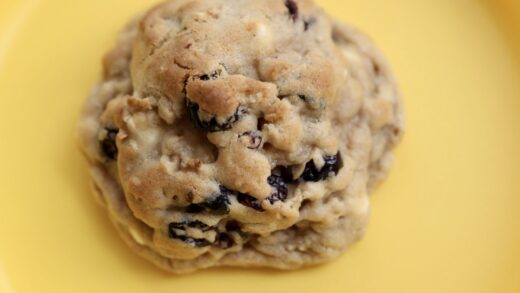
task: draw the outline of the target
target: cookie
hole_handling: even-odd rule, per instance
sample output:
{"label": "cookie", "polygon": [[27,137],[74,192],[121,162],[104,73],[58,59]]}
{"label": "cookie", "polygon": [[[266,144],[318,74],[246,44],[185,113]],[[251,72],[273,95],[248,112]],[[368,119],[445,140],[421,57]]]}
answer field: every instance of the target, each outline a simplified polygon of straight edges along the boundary
{"label": "cookie", "polygon": [[103,58],[103,77],[87,101],[81,116],[79,128],[80,145],[89,165],[93,190],[124,240],[139,254],[165,270],[180,274],[216,266],[264,267],[290,269],[325,262],[336,257],[363,235],[369,216],[369,193],[386,175],[392,162],[392,151],[403,134],[403,110],[395,80],[383,57],[368,38],[353,28],[333,20],[310,0],[174,0],[156,6],[137,21],[131,22],[121,34],[116,46]]}

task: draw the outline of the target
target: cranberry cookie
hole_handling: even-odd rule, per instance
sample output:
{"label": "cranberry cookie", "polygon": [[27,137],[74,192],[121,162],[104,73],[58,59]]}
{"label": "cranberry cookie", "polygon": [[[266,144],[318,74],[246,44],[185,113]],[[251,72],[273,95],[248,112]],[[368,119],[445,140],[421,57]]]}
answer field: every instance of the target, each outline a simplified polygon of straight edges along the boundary
{"label": "cranberry cookie", "polygon": [[267,267],[290,269],[323,262],[336,257],[363,234],[369,215],[369,191],[386,176],[392,161],[391,151],[401,138],[403,124],[402,107],[396,83],[383,57],[367,38],[356,30],[333,20],[310,0],[175,0],[158,5],[123,31],[116,46],[105,56],[103,78],[86,103],[80,122],[80,144],[89,164],[93,189],[125,241],[139,254],[164,269],[178,274],[215,266]]}

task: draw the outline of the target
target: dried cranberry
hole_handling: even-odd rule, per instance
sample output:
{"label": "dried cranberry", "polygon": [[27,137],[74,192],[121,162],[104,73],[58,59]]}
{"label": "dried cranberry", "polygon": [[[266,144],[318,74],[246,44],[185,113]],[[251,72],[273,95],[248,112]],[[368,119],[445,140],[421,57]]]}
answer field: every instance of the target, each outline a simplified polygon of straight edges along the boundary
{"label": "dried cranberry", "polygon": [[187,223],[187,226],[191,228],[195,228],[200,229],[203,231],[206,231],[211,230],[211,227],[204,223],[200,221],[196,220],[195,221],[191,221]]}
{"label": "dried cranberry", "polygon": [[195,214],[203,212],[205,209],[201,205],[195,204],[191,204],[186,208],[186,212],[189,213]]}
{"label": "dried cranberry", "polygon": [[168,234],[171,239],[177,239],[182,241],[190,245],[197,247],[203,247],[211,245],[211,243],[209,240],[202,238],[195,238],[180,234],[178,234],[176,230],[185,231],[187,227],[199,229],[203,231],[207,231],[213,229],[213,228],[202,222],[196,220],[194,221],[188,222],[174,223],[170,223],[168,227]]}
{"label": "dried cranberry", "polygon": [[211,245],[211,242],[206,239],[200,238],[194,238],[182,235],[173,235],[175,236],[170,235],[171,238],[180,240],[188,244],[199,248],[204,247]]}
{"label": "dried cranberry", "polygon": [[219,124],[215,116],[208,120],[201,120],[199,116],[199,105],[190,101],[189,99],[186,99],[186,108],[188,113],[188,117],[197,128],[202,129],[209,132],[214,132],[223,131],[231,129],[233,124],[239,120],[247,111],[246,109],[240,106],[237,108],[236,112],[223,123]]}
{"label": "dried cranberry", "polygon": [[288,193],[288,187],[286,183],[282,177],[277,175],[272,174],[268,179],[268,183],[273,187],[274,187],[275,191],[267,198],[271,204],[272,204],[277,201],[284,201],[287,199]]}
{"label": "dried cranberry", "polygon": [[104,137],[103,138],[100,142],[101,148],[106,157],[112,160],[114,160],[117,158],[118,150],[116,142],[116,137],[120,129],[108,127],[104,129],[105,133]]}
{"label": "dried cranberry", "polygon": [[238,193],[237,196],[237,198],[238,202],[245,206],[249,207],[258,211],[264,211],[264,210],[261,205],[261,202],[257,199],[247,194],[242,193]]}
{"label": "dried cranberry", "polygon": [[286,0],[285,2],[285,6],[286,6],[289,12],[289,14],[292,20],[295,22],[298,17],[298,7],[297,3],[293,0]]}
{"label": "dried cranberry", "polygon": [[187,227],[199,229],[203,231],[208,231],[214,229],[214,228],[198,220],[192,220],[194,221],[174,222],[170,223],[169,226],[170,231],[173,230],[180,230],[185,231]]}
{"label": "dried cranberry", "polygon": [[221,186],[220,189],[220,194],[214,199],[210,201],[203,203],[203,207],[204,207],[209,210],[215,214],[217,214],[221,215],[229,213],[229,207],[230,203],[229,198],[229,193],[227,189],[224,188],[226,187]]}
{"label": "dried cranberry", "polygon": [[211,245],[211,242],[206,239],[201,239],[189,237],[181,237],[186,239],[179,239],[181,240],[188,244],[192,245],[196,247],[205,247]]}
{"label": "dried cranberry", "polygon": [[[268,179],[268,183],[274,188],[274,192],[266,199],[272,204],[278,201],[286,201],[288,194],[288,188],[286,183],[282,177],[278,175],[272,174]],[[258,211],[265,211],[261,204],[261,201],[256,198],[249,195],[241,193],[237,193],[237,199],[239,203],[246,206],[254,209]]]}
{"label": "dried cranberry", "polygon": [[185,211],[188,213],[191,213],[195,214],[200,213],[206,210],[210,211],[214,214],[221,215],[229,213],[229,207],[230,203],[229,198],[230,191],[221,185],[220,189],[220,193],[215,198],[205,202],[198,204],[192,204],[187,207]]}
{"label": "dried cranberry", "polygon": [[194,103],[193,103],[188,99],[186,99],[186,106],[188,114],[189,117],[193,124],[198,128],[203,129],[205,126],[200,119],[198,115],[199,108],[198,104]]}
{"label": "dried cranberry", "polygon": [[308,181],[317,182],[322,180],[326,180],[328,177],[337,175],[339,171],[343,164],[341,155],[339,152],[333,156],[324,156],[323,158],[325,162],[324,166],[319,170],[316,167],[313,160],[309,161],[305,166],[304,172],[301,177],[303,180]]}
{"label": "dried cranberry", "polygon": [[218,78],[219,73],[215,71],[211,74],[205,74],[199,77],[200,79],[204,81],[215,80]]}

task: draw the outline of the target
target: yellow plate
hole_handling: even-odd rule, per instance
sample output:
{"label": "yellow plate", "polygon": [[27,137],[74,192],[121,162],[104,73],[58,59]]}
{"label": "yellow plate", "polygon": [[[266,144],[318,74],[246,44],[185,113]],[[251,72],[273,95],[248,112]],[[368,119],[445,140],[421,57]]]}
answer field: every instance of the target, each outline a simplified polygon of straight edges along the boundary
{"label": "yellow plate", "polygon": [[369,1],[339,0],[318,1],[332,14],[360,27],[374,38],[389,58],[402,86],[407,114],[407,135],[398,150],[395,167],[388,180],[372,197],[373,215],[366,237],[334,263],[305,270],[285,272],[264,270],[216,269],[180,277],[166,275],[133,254],[118,237],[103,210],[96,205],[88,189],[85,166],[75,144],[74,131],[79,109],[91,87],[100,75],[100,57],[113,43],[117,32],[129,17],[153,3],[143,0],[30,0],[24,1],[0,0],[0,292],[350,292],[520,292],[520,77],[519,73],[520,5],[519,0],[373,0]]}

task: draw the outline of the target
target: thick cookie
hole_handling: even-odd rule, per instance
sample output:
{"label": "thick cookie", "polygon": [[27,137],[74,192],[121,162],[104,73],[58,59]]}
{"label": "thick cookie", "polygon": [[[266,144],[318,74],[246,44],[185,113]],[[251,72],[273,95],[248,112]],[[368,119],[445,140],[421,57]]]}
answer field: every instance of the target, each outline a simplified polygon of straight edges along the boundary
{"label": "thick cookie", "polygon": [[79,126],[81,147],[89,163],[94,190],[124,239],[138,253],[164,269],[178,273],[221,265],[267,267],[290,269],[323,262],[338,256],[348,245],[362,236],[369,214],[368,192],[384,178],[392,162],[391,151],[402,135],[403,122],[401,102],[394,78],[382,56],[367,38],[353,28],[335,22],[309,0],[174,0],[153,8],[137,23],[132,23],[122,32],[118,45],[104,57],[104,76],[86,103]]}

